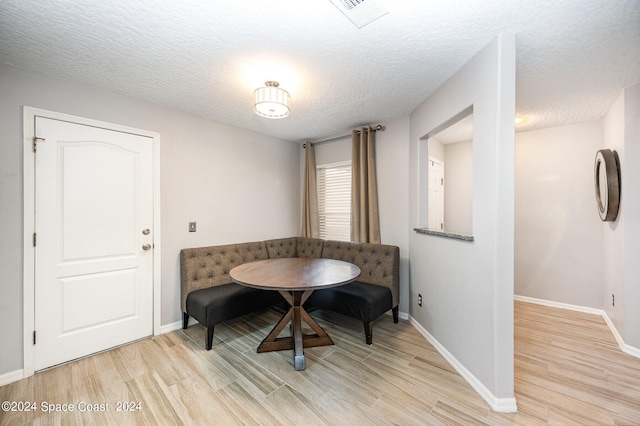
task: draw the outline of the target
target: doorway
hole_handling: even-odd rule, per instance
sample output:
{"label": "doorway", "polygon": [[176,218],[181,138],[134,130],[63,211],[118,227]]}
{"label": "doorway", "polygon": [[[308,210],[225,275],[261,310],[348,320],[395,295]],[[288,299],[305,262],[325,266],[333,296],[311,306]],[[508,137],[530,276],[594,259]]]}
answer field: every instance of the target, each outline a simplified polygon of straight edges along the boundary
{"label": "doorway", "polygon": [[441,161],[433,157],[429,157],[428,170],[428,213],[427,217],[428,225],[427,224],[428,229],[443,231],[445,230],[444,221],[444,196],[445,192],[444,185],[444,163]]}
{"label": "doorway", "polygon": [[25,377],[36,371],[159,333],[160,243],[159,166],[159,134],[47,111],[25,108],[25,248],[24,317]]}

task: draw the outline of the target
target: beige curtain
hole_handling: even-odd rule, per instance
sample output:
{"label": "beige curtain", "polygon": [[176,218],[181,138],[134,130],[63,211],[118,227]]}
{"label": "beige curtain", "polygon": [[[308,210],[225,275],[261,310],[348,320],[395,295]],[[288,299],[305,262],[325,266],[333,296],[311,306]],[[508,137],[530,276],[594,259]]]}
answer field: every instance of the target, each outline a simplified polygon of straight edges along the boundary
{"label": "beige curtain", "polygon": [[380,243],[379,217],[375,160],[375,133],[370,127],[352,131],[352,186],[351,209],[351,240],[357,242]]}
{"label": "beige curtain", "polygon": [[316,174],[316,167],[314,147],[311,143],[307,142],[305,150],[305,167],[303,197],[302,225],[301,236],[306,237],[319,238],[319,233],[318,204],[317,197]]}

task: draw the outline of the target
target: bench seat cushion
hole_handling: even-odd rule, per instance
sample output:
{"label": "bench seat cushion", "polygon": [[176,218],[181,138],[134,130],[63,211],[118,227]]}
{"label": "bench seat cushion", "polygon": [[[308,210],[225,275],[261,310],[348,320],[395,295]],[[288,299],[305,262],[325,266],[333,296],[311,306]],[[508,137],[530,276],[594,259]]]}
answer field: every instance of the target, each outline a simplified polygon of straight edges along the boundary
{"label": "bench seat cushion", "polygon": [[392,308],[392,294],[389,288],[357,281],[348,284],[336,287],[314,291],[305,304],[316,307],[329,310],[364,321],[366,323],[373,321],[381,315]]}
{"label": "bench seat cushion", "polygon": [[366,283],[389,288],[392,294],[392,303],[394,308],[399,305],[399,248],[396,246],[381,244],[334,241],[329,240],[325,241],[322,253],[322,258],[330,258],[349,262],[358,266],[362,272],[358,279],[359,282]]}
{"label": "bench seat cushion", "polygon": [[235,283],[231,283],[193,291],[187,295],[186,304],[187,313],[205,326],[218,324],[245,314],[283,302],[282,296],[277,292],[250,288]]}

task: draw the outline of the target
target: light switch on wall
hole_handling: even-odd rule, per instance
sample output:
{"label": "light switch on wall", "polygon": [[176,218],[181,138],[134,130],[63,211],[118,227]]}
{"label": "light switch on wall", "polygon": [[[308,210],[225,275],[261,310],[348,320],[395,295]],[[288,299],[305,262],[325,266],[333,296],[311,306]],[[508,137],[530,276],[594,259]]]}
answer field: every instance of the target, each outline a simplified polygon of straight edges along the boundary
{"label": "light switch on wall", "polygon": [[189,232],[196,232],[196,222],[189,222]]}

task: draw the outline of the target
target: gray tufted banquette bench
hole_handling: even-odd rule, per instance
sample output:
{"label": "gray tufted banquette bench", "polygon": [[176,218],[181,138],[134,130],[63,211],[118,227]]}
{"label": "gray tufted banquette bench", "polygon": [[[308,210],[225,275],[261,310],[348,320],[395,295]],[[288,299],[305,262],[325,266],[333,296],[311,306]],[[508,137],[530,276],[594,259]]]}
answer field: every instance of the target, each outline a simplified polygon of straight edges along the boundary
{"label": "gray tufted banquette bench", "polygon": [[183,328],[187,329],[189,317],[193,317],[207,329],[206,350],[211,349],[215,325],[245,314],[283,302],[279,292],[260,290],[242,286],[233,282],[228,273],[235,266],[257,260],[288,257],[329,258],[347,261],[358,265],[362,272],[356,281],[342,286],[315,291],[304,305],[337,312],[363,321],[367,345],[372,343],[372,322],[385,312],[392,310],[394,322],[398,323],[399,285],[399,248],[391,245],[343,242],[300,237],[293,237],[263,241],[186,249],[180,251],[181,295],[183,318]]}

